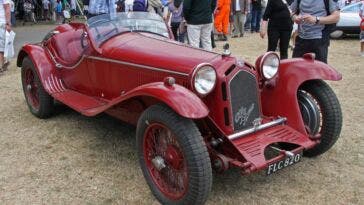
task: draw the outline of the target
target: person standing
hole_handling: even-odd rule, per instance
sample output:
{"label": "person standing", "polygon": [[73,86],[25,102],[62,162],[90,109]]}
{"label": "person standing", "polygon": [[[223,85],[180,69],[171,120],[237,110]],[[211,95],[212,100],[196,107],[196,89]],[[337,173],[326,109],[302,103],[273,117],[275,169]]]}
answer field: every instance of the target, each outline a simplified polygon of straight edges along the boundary
{"label": "person standing", "polygon": [[211,39],[212,25],[212,15],[216,5],[216,2],[213,0],[184,0],[183,5],[183,14],[185,19],[187,23],[187,29],[188,37],[190,45],[198,48],[201,43],[203,49],[211,51],[212,49]]}
{"label": "person standing", "polygon": [[183,43],[184,41],[184,36],[182,32],[179,32],[179,29],[183,20],[183,16],[182,13],[183,9],[182,0],[173,0],[168,3],[169,15],[171,19],[171,29],[175,40],[177,40]]}
{"label": "person standing", "polygon": [[305,54],[310,52],[315,53],[317,60],[327,63],[328,49],[330,40],[329,38],[330,30],[331,32],[330,24],[334,24],[338,22],[340,18],[340,14],[338,5],[335,0],[296,0],[291,4],[292,16],[292,20],[298,24],[298,36],[296,39],[295,46],[293,52],[293,57],[301,57]]}
{"label": "person standing", "polygon": [[77,9],[76,0],[70,0],[71,13],[72,21],[76,20],[75,19],[75,17],[77,13]]}
{"label": "person standing", "polygon": [[63,16],[62,11],[63,11],[62,2],[59,0],[57,0],[55,11],[56,11],[56,22],[57,24],[61,24],[62,16]]}
{"label": "person standing", "polygon": [[261,0],[252,0],[251,7],[252,5],[251,16],[251,33],[258,32],[260,31],[260,24],[262,12],[262,4]]}
{"label": "person standing", "polygon": [[5,58],[4,60],[5,41],[6,31],[10,32],[12,30],[11,25],[11,14],[10,1],[8,0],[0,0],[0,74],[2,74],[6,69],[7,71],[7,65],[4,65]]}
{"label": "person standing", "polygon": [[230,14],[231,0],[218,0],[217,5],[215,12],[215,22],[214,20],[215,28],[218,33],[218,40],[220,40],[227,41],[227,37],[229,30],[229,18]]}
{"label": "person standing", "polygon": [[43,0],[42,3],[43,4],[44,18],[45,21],[49,20],[49,16],[50,4],[49,0]]}
{"label": "person standing", "polygon": [[[260,35],[263,39],[268,31],[268,51],[276,51],[278,42],[279,40],[280,55],[281,59],[288,59],[288,48],[291,35],[293,22],[292,23],[289,7],[286,0],[268,0],[267,6],[264,13]],[[268,23],[268,29],[266,28]]]}
{"label": "person standing", "polygon": [[235,38],[239,36],[242,37],[244,36],[244,27],[246,16],[247,15],[250,8],[249,9],[249,5],[248,0],[232,0],[231,7],[231,12],[233,16],[234,27],[235,29],[233,33],[232,38]]}
{"label": "person standing", "polygon": [[98,15],[107,14],[113,15],[116,13],[116,9],[115,0],[89,0],[89,8],[87,18],[90,18]]}

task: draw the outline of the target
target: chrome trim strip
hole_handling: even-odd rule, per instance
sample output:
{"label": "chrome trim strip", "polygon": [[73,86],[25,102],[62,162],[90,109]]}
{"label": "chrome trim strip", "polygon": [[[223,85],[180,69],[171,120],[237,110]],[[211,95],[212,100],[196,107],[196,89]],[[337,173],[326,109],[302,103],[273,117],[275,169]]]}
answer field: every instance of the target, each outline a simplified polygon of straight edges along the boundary
{"label": "chrome trim strip", "polygon": [[167,70],[165,69],[159,68],[143,65],[127,62],[118,60],[102,58],[100,57],[91,56],[87,56],[87,58],[97,60],[109,62],[115,63],[128,66],[132,66],[145,69],[156,71],[169,73],[178,75],[187,76],[190,74],[180,72]]}
{"label": "chrome trim strip", "polygon": [[278,125],[285,123],[287,120],[287,118],[279,118],[275,120],[261,125],[257,127],[250,128],[246,130],[241,131],[230,135],[228,137],[229,140],[233,140],[238,139],[249,134],[262,130]]}
{"label": "chrome trim strip", "polygon": [[73,69],[75,68],[84,60],[85,56],[86,55],[82,55],[77,63],[76,63],[72,66],[66,66],[62,64],[61,64],[57,61],[56,61],[55,57],[49,49],[49,47],[48,49],[45,45],[45,51],[46,49],[51,58],[54,62],[56,67],[59,68]]}

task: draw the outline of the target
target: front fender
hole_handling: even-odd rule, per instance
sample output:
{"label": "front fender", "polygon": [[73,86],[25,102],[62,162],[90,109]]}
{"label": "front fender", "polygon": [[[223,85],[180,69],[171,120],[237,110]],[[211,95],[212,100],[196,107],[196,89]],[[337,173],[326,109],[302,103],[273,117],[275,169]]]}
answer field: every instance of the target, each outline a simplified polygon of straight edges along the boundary
{"label": "front fender", "polygon": [[140,97],[145,96],[152,97],[164,103],[174,110],[178,114],[186,118],[195,119],[200,119],[208,116],[209,112],[207,106],[203,103],[201,99],[192,92],[186,88],[177,84],[170,86],[165,85],[163,82],[155,82],[140,86],[115,99],[111,101],[106,105],[102,107],[92,110],[93,114],[94,115],[102,112],[113,106],[123,102],[124,101],[136,97]]}
{"label": "front fender", "polygon": [[22,63],[25,57],[29,57],[34,65],[39,78],[42,83],[42,84],[46,91],[50,94],[50,89],[47,83],[46,82],[47,78],[50,76],[56,75],[56,70],[52,62],[47,54],[44,49],[44,48],[38,45],[30,44],[26,44],[28,45],[23,46],[18,55],[17,60],[17,66],[20,67],[22,66]]}
{"label": "front fender", "polygon": [[278,76],[274,87],[264,87],[261,94],[262,102],[262,107],[264,115],[271,116],[282,116],[287,117],[289,125],[304,134],[307,134],[303,121],[298,103],[297,92],[300,86],[305,82],[312,80],[326,80],[337,81],[342,79],[342,75],[330,66],[321,62],[307,59],[290,59],[288,60],[283,60],[280,65]]}

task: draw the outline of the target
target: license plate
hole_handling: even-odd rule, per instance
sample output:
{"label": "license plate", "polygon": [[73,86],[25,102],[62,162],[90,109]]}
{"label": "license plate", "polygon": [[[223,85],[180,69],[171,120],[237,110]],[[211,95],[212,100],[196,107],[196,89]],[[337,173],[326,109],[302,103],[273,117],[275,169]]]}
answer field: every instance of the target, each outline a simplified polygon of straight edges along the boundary
{"label": "license plate", "polygon": [[276,162],[269,165],[267,171],[267,175],[273,174],[274,173],[278,171],[294,164],[299,162],[301,160],[302,156],[302,152],[301,152],[297,154],[296,154],[292,157],[288,157],[282,160]]}

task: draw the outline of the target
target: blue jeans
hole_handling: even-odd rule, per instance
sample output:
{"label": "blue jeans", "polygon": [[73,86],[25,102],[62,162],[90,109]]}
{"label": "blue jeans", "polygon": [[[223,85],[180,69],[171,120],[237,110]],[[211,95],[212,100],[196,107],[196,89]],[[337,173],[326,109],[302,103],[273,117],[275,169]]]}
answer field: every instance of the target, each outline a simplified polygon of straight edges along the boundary
{"label": "blue jeans", "polygon": [[261,9],[254,9],[253,7],[251,14],[251,31],[254,32],[254,31],[259,32],[260,30],[260,23],[261,19],[262,11]]}

